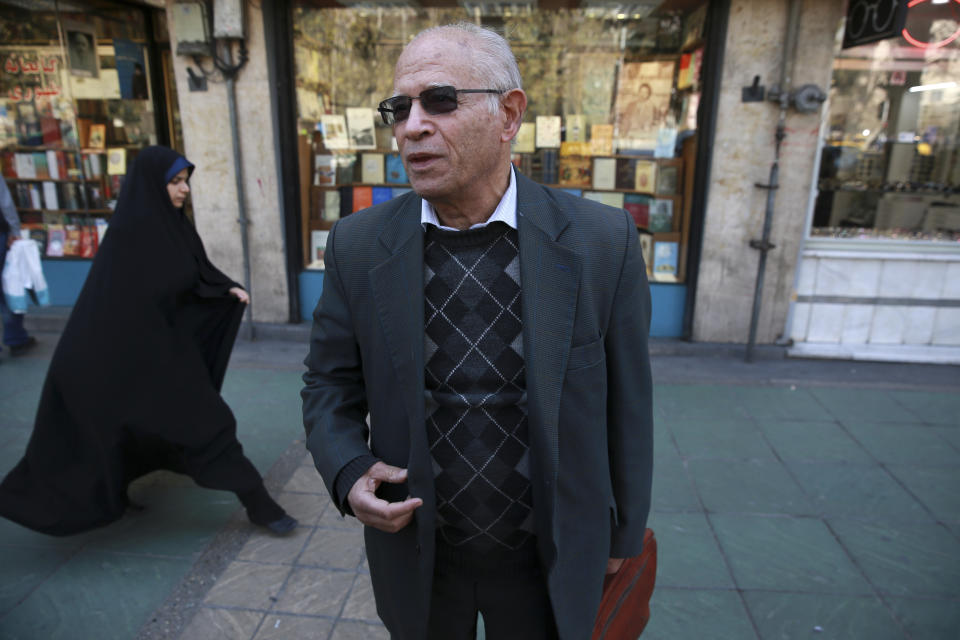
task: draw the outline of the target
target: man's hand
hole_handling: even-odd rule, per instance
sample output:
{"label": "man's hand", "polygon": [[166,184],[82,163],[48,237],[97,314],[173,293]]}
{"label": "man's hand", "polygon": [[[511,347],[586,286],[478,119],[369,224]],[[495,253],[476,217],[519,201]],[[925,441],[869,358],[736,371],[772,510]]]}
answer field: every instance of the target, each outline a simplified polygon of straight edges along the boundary
{"label": "man's hand", "polygon": [[624,558],[609,558],[607,563],[606,574],[609,575],[617,573],[626,559]]}
{"label": "man's hand", "polygon": [[413,517],[413,511],[424,503],[421,498],[408,498],[404,501],[391,503],[376,497],[375,492],[381,482],[402,483],[406,481],[407,469],[395,467],[382,462],[377,462],[362,476],[357,480],[347,496],[347,500],[354,514],[361,523],[389,533],[397,532],[406,526]]}

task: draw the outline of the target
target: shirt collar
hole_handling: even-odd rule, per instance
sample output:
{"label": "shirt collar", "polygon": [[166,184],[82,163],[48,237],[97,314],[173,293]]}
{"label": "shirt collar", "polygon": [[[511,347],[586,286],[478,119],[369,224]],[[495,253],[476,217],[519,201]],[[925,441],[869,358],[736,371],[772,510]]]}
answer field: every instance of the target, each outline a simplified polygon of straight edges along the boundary
{"label": "shirt collar", "polygon": [[[512,229],[517,229],[517,213],[516,182],[513,168],[511,164],[510,179],[508,187],[495,210],[488,220],[471,226],[470,229],[482,228],[493,222],[499,221],[508,224]],[[426,199],[422,199],[421,214],[421,225],[431,224],[443,230],[459,231],[441,224],[432,206]]]}

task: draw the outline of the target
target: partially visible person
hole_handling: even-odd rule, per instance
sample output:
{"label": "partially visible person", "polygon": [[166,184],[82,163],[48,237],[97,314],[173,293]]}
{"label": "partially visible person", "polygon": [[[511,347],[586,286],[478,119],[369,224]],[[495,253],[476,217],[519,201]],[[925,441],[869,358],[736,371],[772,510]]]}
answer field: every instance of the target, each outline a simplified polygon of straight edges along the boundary
{"label": "partially visible person", "polygon": [[[13,356],[23,355],[37,345],[35,337],[31,336],[24,327],[24,313],[15,313],[8,306],[4,295],[0,291],[0,314],[3,324],[3,344],[7,346]],[[20,221],[11,195],[5,180],[0,180],[0,210],[2,214],[0,221],[0,270],[2,270],[6,260],[7,251],[20,236]]]}
{"label": "partially visible person", "polygon": [[26,454],[0,485],[0,515],[27,527],[52,535],[70,535],[107,524],[121,517],[130,503],[126,491],[131,481],[160,468],[189,475],[201,487],[235,492],[252,522],[278,534],[290,533],[298,523],[270,497],[256,468],[244,454],[236,435],[236,420],[219,392],[249,294],[209,262],[197,231],[181,210],[189,192],[188,179],[194,168],[182,155],[163,147],[149,147],[140,152],[124,184],[108,230],[52,358]]}

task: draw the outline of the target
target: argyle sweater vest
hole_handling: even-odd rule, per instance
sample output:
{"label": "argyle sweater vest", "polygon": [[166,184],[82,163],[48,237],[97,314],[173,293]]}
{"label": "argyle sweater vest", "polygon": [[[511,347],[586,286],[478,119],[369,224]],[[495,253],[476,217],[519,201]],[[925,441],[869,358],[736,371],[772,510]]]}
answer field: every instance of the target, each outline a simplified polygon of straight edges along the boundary
{"label": "argyle sweater vest", "polygon": [[433,467],[439,531],[445,543],[470,551],[517,549],[530,538],[533,528],[532,499],[521,310],[518,231],[499,221],[482,228],[464,231],[447,231],[428,224],[424,242],[425,352],[426,427]]}

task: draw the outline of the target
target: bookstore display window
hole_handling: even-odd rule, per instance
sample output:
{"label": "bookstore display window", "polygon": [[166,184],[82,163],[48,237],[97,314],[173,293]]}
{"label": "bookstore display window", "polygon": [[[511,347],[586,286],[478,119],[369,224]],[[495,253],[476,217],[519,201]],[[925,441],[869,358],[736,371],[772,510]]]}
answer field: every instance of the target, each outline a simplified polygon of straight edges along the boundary
{"label": "bookstore display window", "polygon": [[952,2],[946,4],[924,3],[911,7],[901,37],[839,51],[834,63],[826,133],[822,149],[817,199],[810,234],[812,238],[830,238],[921,241],[957,246],[960,241],[960,3]]}
{"label": "bookstore display window", "polygon": [[690,214],[706,3],[665,1],[659,8],[647,5],[590,7],[588,3],[565,9],[537,9],[531,6],[462,3],[428,8],[327,8],[328,3],[300,0],[293,10],[304,267],[322,270],[327,231],[337,219],[406,192],[410,187],[391,132],[376,112],[378,103],[392,94],[393,66],[403,47],[420,29],[464,20],[489,27],[506,37],[517,58],[530,104],[512,150],[512,160],[519,171],[537,181],[628,210],[636,222],[651,279],[658,282],[683,283]]}
{"label": "bookstore display window", "polygon": [[92,258],[108,224],[128,166],[140,148],[156,142],[155,119],[150,91],[148,50],[145,46],[147,25],[143,10],[98,2],[96,10],[75,13],[32,10],[9,6],[0,0],[0,154],[3,175],[21,218],[21,233],[38,241],[45,258]]}

